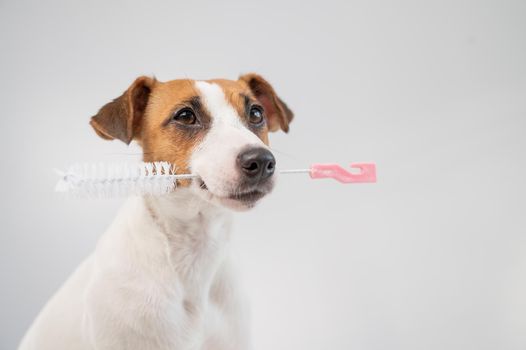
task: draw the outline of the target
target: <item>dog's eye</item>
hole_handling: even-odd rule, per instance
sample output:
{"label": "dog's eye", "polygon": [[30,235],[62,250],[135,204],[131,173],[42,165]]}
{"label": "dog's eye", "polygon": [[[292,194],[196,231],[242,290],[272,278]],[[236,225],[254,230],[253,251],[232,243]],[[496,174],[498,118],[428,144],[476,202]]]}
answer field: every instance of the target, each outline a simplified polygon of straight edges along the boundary
{"label": "dog's eye", "polygon": [[249,117],[249,122],[252,124],[256,125],[260,124],[264,121],[263,112],[262,108],[259,106],[253,106],[250,108]]}
{"label": "dog's eye", "polygon": [[176,112],[172,118],[172,120],[178,123],[185,125],[193,125],[197,124],[197,119],[195,113],[189,108],[184,108],[177,112]]}

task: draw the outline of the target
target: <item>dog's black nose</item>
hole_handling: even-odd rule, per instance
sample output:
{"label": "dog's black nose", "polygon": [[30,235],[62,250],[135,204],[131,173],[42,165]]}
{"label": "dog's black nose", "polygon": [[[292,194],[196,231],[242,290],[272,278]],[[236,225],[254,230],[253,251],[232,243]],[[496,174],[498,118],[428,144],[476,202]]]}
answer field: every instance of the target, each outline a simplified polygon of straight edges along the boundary
{"label": "dog's black nose", "polygon": [[240,153],[237,158],[237,163],[241,171],[250,182],[257,183],[266,179],[273,175],[276,161],[272,153],[264,148],[250,148]]}

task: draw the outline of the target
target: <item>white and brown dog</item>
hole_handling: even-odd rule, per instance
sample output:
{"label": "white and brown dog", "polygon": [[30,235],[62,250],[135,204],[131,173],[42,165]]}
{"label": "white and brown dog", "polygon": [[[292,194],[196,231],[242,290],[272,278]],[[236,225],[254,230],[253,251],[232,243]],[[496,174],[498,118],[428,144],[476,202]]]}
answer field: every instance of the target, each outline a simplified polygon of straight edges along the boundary
{"label": "white and brown dog", "polygon": [[99,242],[94,253],[81,265],[48,303],[36,319],[20,345],[20,349],[113,349],[168,349],[172,350],[205,349],[250,349],[249,323],[245,301],[237,285],[228,251],[230,220],[229,209],[242,210],[253,207],[256,202],[271,191],[274,183],[275,160],[268,147],[268,131],[287,130],[294,115],[266,80],[256,74],[246,74],[236,80],[212,80],[206,81],[178,80],[163,82],[147,77],[140,77],[119,97],[104,106],[90,121],[99,136],[108,140],[118,139],[128,144],[134,139],[142,146],[144,161],[167,161],[175,165],[180,172],[198,174],[201,180],[181,182],[174,193],[157,197],[146,196],[130,198]]}

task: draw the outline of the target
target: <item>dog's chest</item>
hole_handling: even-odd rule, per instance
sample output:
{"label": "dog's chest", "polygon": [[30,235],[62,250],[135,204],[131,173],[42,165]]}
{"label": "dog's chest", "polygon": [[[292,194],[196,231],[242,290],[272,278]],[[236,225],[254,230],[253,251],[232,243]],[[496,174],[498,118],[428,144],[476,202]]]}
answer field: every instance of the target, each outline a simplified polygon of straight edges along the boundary
{"label": "dog's chest", "polygon": [[[182,282],[177,288],[179,292],[164,299],[156,310],[152,310],[151,316],[144,319],[144,325],[153,324],[151,335],[156,334],[155,338],[165,340],[166,348],[197,349],[233,349],[238,348],[232,344],[240,343],[238,338],[243,337],[244,330],[239,329],[240,321],[243,317],[242,308],[238,307],[240,301],[232,299],[227,290],[232,288],[235,281],[229,278],[224,278],[229,274],[225,271],[220,271],[218,276],[212,280],[207,290],[203,287],[202,293],[196,294],[196,287],[191,285],[188,289]],[[148,326],[142,326],[143,331]]]}
{"label": "dog's chest", "polygon": [[[130,208],[126,209],[111,228],[108,236],[98,248],[96,254],[100,269],[90,289],[89,296],[93,324],[96,328],[96,338],[103,338],[109,328],[116,328],[113,324],[109,325],[103,320],[116,319],[121,326],[127,349],[131,348],[182,349],[229,349],[244,348],[246,329],[244,300],[239,293],[228,252],[231,216],[207,213],[192,215],[193,220],[160,220],[169,213],[180,212],[164,206],[154,207],[156,216],[141,202],[132,202]],[[99,339],[102,343],[116,341],[114,336],[107,339]]]}
{"label": "dog's chest", "polygon": [[228,349],[245,348],[242,334],[246,334],[243,299],[238,290],[237,281],[229,255],[229,248],[231,225],[231,217],[222,213],[211,212],[203,209],[191,220],[175,220],[167,223],[170,262],[176,275],[175,288],[178,292],[174,294],[174,298],[168,302],[172,305],[178,305],[171,311],[183,315],[182,319],[178,317],[177,328],[186,330],[178,335],[184,338],[192,332],[192,335],[186,339],[191,343],[191,348],[202,349]]}

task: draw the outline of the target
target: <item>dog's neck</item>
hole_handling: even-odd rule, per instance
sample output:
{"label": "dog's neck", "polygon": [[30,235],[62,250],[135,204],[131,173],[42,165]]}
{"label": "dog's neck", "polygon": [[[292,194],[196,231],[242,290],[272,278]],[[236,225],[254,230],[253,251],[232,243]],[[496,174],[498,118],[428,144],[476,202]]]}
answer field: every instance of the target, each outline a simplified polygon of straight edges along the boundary
{"label": "dog's neck", "polygon": [[230,213],[225,209],[212,204],[199,197],[188,189],[179,189],[174,192],[166,195],[154,197],[152,196],[145,196],[144,201],[151,217],[168,236],[178,235],[182,235],[195,237],[204,233],[209,233],[213,234],[213,232],[207,232],[211,224],[227,217],[230,217]]}
{"label": "dog's neck", "polygon": [[146,211],[159,232],[166,237],[171,264],[179,277],[185,281],[188,287],[193,286],[200,290],[195,290],[196,295],[205,292],[213,281],[214,275],[224,259],[227,252],[226,247],[229,241],[231,214],[225,209],[212,205],[186,189],[179,189],[173,193],[165,196],[153,197],[148,196],[143,198]]}

